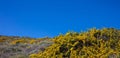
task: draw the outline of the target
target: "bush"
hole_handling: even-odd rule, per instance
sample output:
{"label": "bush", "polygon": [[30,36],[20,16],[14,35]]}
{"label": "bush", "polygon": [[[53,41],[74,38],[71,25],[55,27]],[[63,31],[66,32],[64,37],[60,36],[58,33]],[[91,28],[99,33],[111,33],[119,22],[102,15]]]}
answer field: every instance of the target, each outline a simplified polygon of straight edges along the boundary
{"label": "bush", "polygon": [[91,29],[87,32],[80,33],[72,32],[66,33],[66,35],[60,35],[56,37],[54,37],[53,42],[54,40],[54,44],[49,47],[43,52],[41,52],[36,54],[32,54],[31,53],[30,58],[109,58],[113,57],[118,58],[120,57],[120,30],[119,30],[112,28],[106,28],[99,30],[95,29]]}

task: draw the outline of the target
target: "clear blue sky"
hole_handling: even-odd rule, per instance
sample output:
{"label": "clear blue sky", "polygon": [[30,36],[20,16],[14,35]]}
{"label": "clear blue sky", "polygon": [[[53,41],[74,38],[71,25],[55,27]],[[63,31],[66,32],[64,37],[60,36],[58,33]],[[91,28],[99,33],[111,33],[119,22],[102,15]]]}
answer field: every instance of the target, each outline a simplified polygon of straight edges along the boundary
{"label": "clear blue sky", "polygon": [[13,35],[22,36],[39,37],[43,37],[47,36],[52,37],[57,35],[60,33],[65,33],[68,31],[74,31],[78,32],[82,30],[87,30],[88,28],[97,27],[95,28],[109,27],[120,28],[120,0],[0,0],[0,34],[3,35]]}

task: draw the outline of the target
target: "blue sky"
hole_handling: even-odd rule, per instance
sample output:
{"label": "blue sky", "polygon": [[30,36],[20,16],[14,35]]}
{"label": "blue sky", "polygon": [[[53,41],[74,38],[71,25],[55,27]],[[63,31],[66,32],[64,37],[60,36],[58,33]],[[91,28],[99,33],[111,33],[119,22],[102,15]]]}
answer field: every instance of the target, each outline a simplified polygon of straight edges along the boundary
{"label": "blue sky", "polygon": [[56,36],[60,33],[65,33],[68,31],[74,31],[78,32],[86,30],[90,28],[96,27],[97,28],[109,27],[120,28],[120,0],[0,0],[0,34],[3,35],[25,36],[36,37],[43,37],[47,36],[51,37]]}

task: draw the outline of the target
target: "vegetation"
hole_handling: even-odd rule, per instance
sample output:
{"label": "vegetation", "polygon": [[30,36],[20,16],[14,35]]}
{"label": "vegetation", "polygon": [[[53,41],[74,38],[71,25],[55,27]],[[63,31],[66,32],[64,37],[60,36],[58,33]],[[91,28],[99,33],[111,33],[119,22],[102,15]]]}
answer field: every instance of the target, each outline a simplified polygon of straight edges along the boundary
{"label": "vegetation", "polygon": [[58,36],[53,38],[53,39],[46,37],[47,38],[42,38],[38,39],[26,37],[10,36],[4,36],[0,35],[0,58],[120,58],[120,31],[119,29],[109,28],[104,28],[100,30],[94,28],[84,32],[79,32],[81,33],[73,32],[69,32],[64,35],[62,34]]}
{"label": "vegetation", "polygon": [[53,40],[54,44],[53,44],[46,49],[46,50],[42,52],[36,53],[30,55],[30,58],[120,58],[120,30],[117,30],[113,28],[105,28],[101,30],[93,29],[92,29],[87,32],[78,33],[74,32],[69,32],[65,34],[67,35],[60,35],[54,38]]}
{"label": "vegetation", "polygon": [[33,38],[23,37],[9,36],[0,36],[0,58],[29,58],[29,55],[35,53],[37,53],[41,51],[44,51],[46,47],[50,46],[53,42],[50,40],[52,39],[44,38],[37,39]]}

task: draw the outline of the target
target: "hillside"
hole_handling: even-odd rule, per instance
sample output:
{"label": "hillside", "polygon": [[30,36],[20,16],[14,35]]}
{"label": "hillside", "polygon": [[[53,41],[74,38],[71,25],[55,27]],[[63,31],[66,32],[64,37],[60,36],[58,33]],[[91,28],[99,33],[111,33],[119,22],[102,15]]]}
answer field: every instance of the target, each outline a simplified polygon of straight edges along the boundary
{"label": "hillside", "polygon": [[94,28],[84,32],[79,32],[81,33],[75,32],[69,32],[65,34],[66,35],[60,34],[60,35],[53,38],[42,38],[38,39],[22,37],[3,36],[0,36],[0,58],[120,58],[120,31],[119,29],[109,28],[104,28],[99,30]]}
{"label": "hillside", "polygon": [[41,51],[44,51],[46,47],[50,46],[53,42],[52,43],[51,39],[47,38],[33,39],[34,38],[23,37],[9,36],[0,36],[0,58],[29,58],[29,55],[33,53],[37,53]]}

